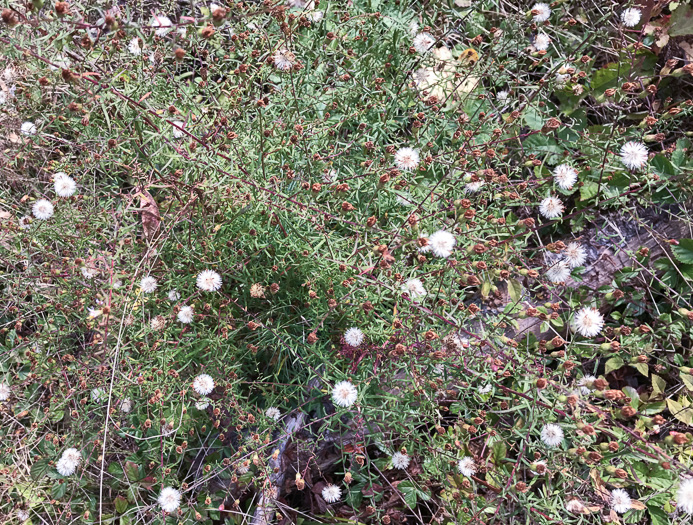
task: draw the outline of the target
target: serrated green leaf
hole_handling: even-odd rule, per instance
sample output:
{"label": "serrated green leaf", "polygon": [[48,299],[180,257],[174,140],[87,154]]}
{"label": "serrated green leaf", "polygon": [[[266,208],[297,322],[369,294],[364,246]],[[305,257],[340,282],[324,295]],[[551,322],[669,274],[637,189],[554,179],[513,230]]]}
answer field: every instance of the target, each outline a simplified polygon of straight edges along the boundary
{"label": "serrated green leaf", "polygon": [[49,464],[50,460],[46,458],[35,461],[32,465],[30,471],[30,475],[33,480],[38,480],[44,477],[50,469],[50,465]]}
{"label": "serrated green leaf", "polygon": [[693,239],[680,239],[678,245],[672,246],[672,251],[679,262],[686,264],[693,264]]}
{"label": "serrated green leaf", "polygon": [[125,512],[127,512],[126,511],[128,507],[128,503],[127,499],[122,496],[117,496],[114,501],[115,506],[117,513],[121,514]]}

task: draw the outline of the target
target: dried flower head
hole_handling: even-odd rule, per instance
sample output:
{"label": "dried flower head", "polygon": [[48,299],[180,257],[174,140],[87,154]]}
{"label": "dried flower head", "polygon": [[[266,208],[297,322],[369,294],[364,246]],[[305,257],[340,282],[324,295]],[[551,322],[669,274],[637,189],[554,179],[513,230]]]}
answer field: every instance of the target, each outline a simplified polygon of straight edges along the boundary
{"label": "dried flower head", "polygon": [[456,239],[452,233],[442,230],[438,230],[428,238],[428,245],[429,249],[435,256],[445,258],[450,256],[456,244]]}
{"label": "dried flower head", "polygon": [[28,136],[32,136],[36,134],[37,132],[37,128],[33,122],[28,121],[24,122],[23,122],[20,128],[20,133],[23,135]]}
{"label": "dried flower head", "polygon": [[619,514],[623,514],[632,508],[632,501],[630,497],[626,491],[622,489],[616,489],[611,492],[610,505],[613,510]]}
{"label": "dried flower head", "polygon": [[9,398],[11,394],[11,390],[10,386],[6,383],[4,382],[0,382],[0,401],[7,401]]}
{"label": "dried flower head", "polygon": [[63,453],[61,457],[56,464],[56,470],[63,476],[69,476],[73,474],[80,465],[82,458],[81,454],[76,448],[68,448]]}
{"label": "dried flower head", "polygon": [[426,291],[423,284],[420,279],[414,278],[406,281],[402,286],[402,290],[407,293],[408,293],[411,299],[415,299],[426,296]]}
{"label": "dried flower head", "polygon": [[76,184],[74,180],[66,174],[62,172],[54,174],[54,188],[57,195],[64,198],[71,197],[75,193],[76,189]]}
{"label": "dried flower head", "polygon": [[536,3],[532,8],[533,16],[532,20],[537,23],[542,23],[549,19],[551,13],[551,9],[548,4],[544,3]]}
{"label": "dried flower head", "polygon": [[689,478],[687,479],[682,479],[676,494],[677,509],[689,514],[693,514],[693,478]]}
{"label": "dried flower head", "polygon": [[563,252],[563,257],[566,262],[571,268],[575,268],[583,265],[587,258],[587,252],[583,246],[576,242],[570,242]]}
{"label": "dried flower head", "polygon": [[637,26],[640,21],[642,14],[640,10],[636,8],[626,8],[621,14],[621,20],[624,25],[631,28]]}
{"label": "dried flower head", "polygon": [[405,170],[410,170],[414,169],[419,165],[420,159],[419,152],[415,149],[408,147],[404,147],[399,149],[398,149],[394,156],[395,165],[400,169]]}
{"label": "dried flower head", "polygon": [[275,407],[270,407],[266,409],[265,414],[267,417],[276,421],[280,419],[281,415],[281,413],[279,409]]}
{"label": "dried flower head", "polygon": [[534,48],[538,51],[546,51],[551,43],[551,39],[544,33],[538,33],[533,40],[533,44]]}
{"label": "dried flower head", "polygon": [[295,65],[296,61],[296,57],[292,52],[285,48],[280,48],[274,53],[273,60],[275,67],[281,71],[288,71]]}

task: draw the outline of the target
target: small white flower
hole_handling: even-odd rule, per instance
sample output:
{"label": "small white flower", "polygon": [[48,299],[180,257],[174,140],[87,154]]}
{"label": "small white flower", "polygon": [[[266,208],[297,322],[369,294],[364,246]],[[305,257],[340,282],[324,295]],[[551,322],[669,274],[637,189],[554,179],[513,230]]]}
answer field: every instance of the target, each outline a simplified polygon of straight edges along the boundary
{"label": "small white flower", "polygon": [[693,514],[693,477],[688,479],[682,479],[678,490],[676,494],[677,509],[689,514]]}
{"label": "small white flower", "polygon": [[30,516],[29,512],[23,509],[18,509],[16,512],[17,519],[18,519],[20,523],[22,523],[28,520]]}
{"label": "small white flower", "polygon": [[628,8],[621,13],[621,20],[626,27],[635,27],[640,21],[642,13],[639,9],[635,8]]}
{"label": "small white flower", "polygon": [[59,172],[54,175],[54,187],[56,194],[60,197],[66,198],[71,196],[75,193],[76,189],[76,184],[74,180],[69,176],[63,172]]}
{"label": "small white flower", "polygon": [[281,413],[279,409],[275,407],[270,407],[264,412],[267,417],[276,421],[280,419],[281,415]]}
{"label": "small white flower", "polygon": [[414,169],[419,165],[420,159],[419,152],[415,149],[408,147],[404,147],[399,149],[398,149],[394,156],[395,165],[400,169],[405,170],[410,170]]}
{"label": "small white flower", "polygon": [[572,269],[581,266],[585,263],[587,257],[587,253],[584,247],[578,243],[574,242],[569,243],[563,253],[564,259]]}
{"label": "small white flower", "polygon": [[468,456],[465,456],[458,461],[457,466],[459,473],[466,477],[471,477],[478,471],[473,458]]}
{"label": "small white flower", "polygon": [[22,124],[20,128],[20,133],[27,136],[31,136],[36,134],[37,132],[37,128],[33,122],[27,121],[23,123]]}
{"label": "small white flower", "polygon": [[157,280],[151,276],[147,276],[142,279],[140,283],[140,287],[143,293],[152,293],[157,289],[158,285]]}
{"label": "small white flower", "polygon": [[183,121],[177,120],[178,121],[173,121],[174,126],[172,126],[172,133],[174,138],[179,139],[177,138],[182,138],[185,134],[183,130],[179,129],[180,128],[185,128],[185,124]]}
{"label": "small white flower", "polygon": [[413,40],[413,46],[418,53],[425,53],[429,51],[436,41],[434,37],[428,33],[423,32],[416,35]]}
{"label": "small white flower", "polygon": [[129,413],[132,409],[133,403],[131,399],[129,398],[125,398],[121,403],[120,410],[125,413]]}
{"label": "small white flower", "polygon": [[112,286],[114,289],[118,289],[122,287],[123,283],[121,279],[115,278],[114,280],[113,278]]}
{"label": "small white flower", "polygon": [[413,36],[417,34],[419,30],[419,25],[417,21],[416,20],[412,20],[409,25],[410,34]]}
{"label": "small white flower", "polygon": [[541,23],[548,20],[551,14],[551,10],[548,4],[544,3],[537,3],[532,7],[532,11],[535,11],[537,14],[534,15],[532,20],[537,23]]}
{"label": "small white flower", "polygon": [[293,52],[290,51],[285,48],[279,48],[275,53],[273,59],[275,67],[281,71],[289,71],[293,67],[296,62],[296,58]]}
{"label": "small white flower", "polygon": [[174,512],[180,505],[181,499],[181,495],[179,491],[171,487],[165,487],[161,492],[157,500],[159,504],[163,511],[170,513]]}
{"label": "small white flower", "polygon": [[552,219],[560,217],[563,213],[564,209],[564,205],[558,198],[553,196],[549,196],[542,200],[539,207],[539,211],[541,215],[548,219]]}
{"label": "small white flower", "polygon": [[220,275],[216,272],[212,270],[204,270],[198,274],[196,280],[198,288],[204,291],[216,291],[220,289],[222,285],[222,279]]}
{"label": "small white flower", "polygon": [[550,447],[555,447],[559,446],[562,442],[564,435],[562,428],[556,424],[550,423],[544,425],[541,431],[541,439],[544,444]]}
{"label": "small white flower", "polygon": [[632,502],[630,497],[626,491],[622,489],[616,489],[611,492],[611,499],[610,504],[612,509],[619,514],[623,514],[632,508]]}
{"label": "small white flower", "polygon": [[534,48],[538,51],[546,51],[551,43],[551,39],[544,33],[538,33],[534,38],[533,42]]}
{"label": "small white flower", "polygon": [[399,452],[397,452],[392,456],[391,461],[393,468],[401,470],[405,470],[409,466],[410,462],[410,457],[406,454]]}
{"label": "small white flower", "polygon": [[570,190],[576,182],[578,177],[577,170],[569,165],[567,164],[561,164],[554,169],[553,174],[554,179],[559,188],[566,190]]}
{"label": "small white flower", "polygon": [[449,257],[452,253],[456,242],[454,235],[449,232],[442,230],[438,230],[429,237],[428,239],[430,250],[435,256],[445,258]]}
{"label": "small white flower", "polygon": [[205,410],[209,405],[210,400],[207,398],[201,398],[200,400],[196,402],[195,407],[199,410]]}
{"label": "small white flower", "polygon": [[162,36],[168,33],[172,29],[173,25],[171,20],[166,16],[161,15],[157,15],[152,19],[151,23],[151,27],[155,29],[155,34],[158,36]]}
{"label": "small white flower", "polygon": [[492,386],[491,384],[487,384],[480,388],[479,387],[478,393],[482,395],[484,395],[492,391]]}
{"label": "small white flower", "polygon": [[69,476],[73,474],[81,463],[82,457],[80,452],[74,448],[68,448],[63,453],[56,465],[57,471],[63,476]]}
{"label": "small white flower", "polygon": [[499,91],[496,95],[496,98],[497,100],[502,102],[506,101],[509,97],[509,92],[506,90],[501,90],[503,91]]}
{"label": "small white flower", "polygon": [[99,388],[95,388],[91,390],[91,397],[92,401],[97,402],[101,402],[105,400],[105,393],[103,389]]}
{"label": "small white flower", "polygon": [[129,42],[128,47],[129,52],[134,55],[137,56],[141,55],[142,51],[142,47],[141,47],[139,38],[135,37]]}
{"label": "small white flower", "polygon": [[326,503],[333,503],[337,501],[341,498],[341,490],[337,485],[330,484],[323,488],[322,492],[322,496]]}
{"label": "small white flower", "polygon": [[168,292],[167,298],[168,296],[169,301],[175,301],[179,300],[181,296],[179,292],[175,289],[173,289]]}
{"label": "small white flower", "polygon": [[195,391],[199,394],[205,396],[209,394],[213,391],[215,385],[212,377],[206,374],[199,374],[194,380],[192,386]]}
{"label": "small white flower", "polygon": [[10,387],[7,383],[3,382],[1,383],[0,384],[0,401],[7,401],[9,398],[11,394],[11,389]]}
{"label": "small white flower", "polygon": [[365,337],[363,333],[360,329],[355,327],[351,327],[345,332],[344,336],[345,342],[349,345],[353,347],[358,347],[363,341]]}
{"label": "small white flower", "polygon": [[415,299],[426,296],[426,291],[423,284],[419,278],[415,278],[407,280],[402,287],[403,291],[408,293],[411,299]]}
{"label": "small white flower", "polygon": [[54,208],[53,204],[49,201],[45,199],[38,199],[34,204],[32,208],[32,213],[36,219],[43,220],[48,220],[53,216],[54,212]]}
{"label": "small white flower", "polygon": [[94,319],[102,315],[103,311],[102,309],[92,308],[94,307],[88,307],[88,318],[90,319]]}
{"label": "small white flower", "polygon": [[604,325],[604,321],[603,317],[597,309],[592,307],[583,307],[575,316],[573,320],[573,328],[581,335],[585,337],[594,337],[600,333]]}
{"label": "small white flower", "polygon": [[556,72],[556,87],[561,88],[565,87],[566,83],[567,84],[571,77],[571,75],[566,73],[562,73],[558,72],[557,74]]}
{"label": "small white flower", "polygon": [[646,146],[642,143],[633,141],[629,141],[621,147],[620,154],[621,162],[628,168],[634,170],[641,169],[647,164],[648,158],[648,151]]}
{"label": "small white flower", "polygon": [[30,228],[32,220],[30,216],[24,216],[20,218],[19,217],[18,222],[19,228],[24,230]]}
{"label": "small white flower", "polygon": [[357,388],[349,381],[340,381],[335,386],[332,393],[332,399],[335,404],[342,407],[349,407],[356,401],[358,394]]}
{"label": "small white flower", "polygon": [[566,282],[569,277],[571,272],[568,263],[562,260],[560,260],[553,263],[546,271],[546,277],[553,283],[562,283]]}
{"label": "small white flower", "polygon": [[183,306],[177,314],[177,318],[180,322],[184,324],[188,324],[192,322],[194,317],[194,312],[192,306]]}

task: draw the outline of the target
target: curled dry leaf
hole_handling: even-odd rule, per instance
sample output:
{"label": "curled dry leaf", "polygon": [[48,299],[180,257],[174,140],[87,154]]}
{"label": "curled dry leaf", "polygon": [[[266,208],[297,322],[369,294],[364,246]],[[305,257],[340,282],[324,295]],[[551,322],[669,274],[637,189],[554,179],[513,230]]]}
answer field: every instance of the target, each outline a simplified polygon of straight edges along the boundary
{"label": "curled dry leaf", "polygon": [[141,217],[145,238],[149,241],[151,241],[159,230],[161,220],[158,206],[156,202],[149,192],[144,189],[138,193],[140,200],[140,207]]}

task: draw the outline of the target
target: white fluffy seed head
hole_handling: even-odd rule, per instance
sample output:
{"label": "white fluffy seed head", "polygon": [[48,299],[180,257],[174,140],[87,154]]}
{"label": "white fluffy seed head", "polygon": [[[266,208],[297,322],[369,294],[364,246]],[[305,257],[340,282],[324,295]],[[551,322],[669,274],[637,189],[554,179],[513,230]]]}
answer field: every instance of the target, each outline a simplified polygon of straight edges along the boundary
{"label": "white fluffy seed head", "polygon": [[199,374],[193,381],[192,385],[194,390],[200,395],[205,396],[209,394],[213,391],[214,387],[214,381],[212,377],[207,374]]}
{"label": "white fluffy seed head", "polygon": [[419,152],[415,149],[408,147],[405,147],[398,149],[394,156],[395,165],[400,169],[405,170],[413,170],[419,165],[420,159]]}
{"label": "white fluffy seed head", "polygon": [[397,452],[392,455],[391,461],[393,468],[401,470],[405,470],[409,466],[410,462],[410,457],[406,454],[399,452]]}
{"label": "white fluffy seed head", "polygon": [[554,169],[553,174],[554,179],[559,188],[566,190],[570,190],[576,182],[578,178],[577,170],[568,164],[561,164]]}
{"label": "white fluffy seed head", "polygon": [[446,258],[450,256],[456,244],[456,239],[452,233],[442,230],[438,230],[428,238],[428,245],[431,252],[437,257]]}
{"label": "white fluffy seed head", "polygon": [[573,320],[573,328],[581,335],[585,337],[594,337],[602,331],[604,325],[604,321],[603,317],[597,309],[592,307],[584,307],[578,311]]}
{"label": "white fluffy seed head", "polygon": [[32,208],[32,213],[36,219],[43,220],[48,220],[53,216],[54,212],[54,207],[52,203],[46,199],[38,199],[34,204]]}
{"label": "white fluffy seed head", "polygon": [[564,435],[562,428],[556,424],[550,423],[544,425],[541,431],[541,439],[544,444],[549,447],[555,447],[559,446],[562,442]]}
{"label": "white fluffy seed head", "polygon": [[132,54],[136,56],[137,56],[141,55],[142,51],[142,47],[141,47],[139,38],[137,37],[133,37],[135,38],[131,39],[128,45],[128,51]]}
{"label": "white fluffy seed head", "polygon": [[334,387],[332,394],[332,400],[334,404],[343,407],[349,407],[354,404],[357,399],[358,393],[357,389],[350,381],[339,381]]}
{"label": "white fluffy seed head", "polygon": [[167,296],[170,302],[171,301],[176,301],[180,299],[180,293],[175,289],[173,289],[168,292]]}
{"label": "white fluffy seed head", "polygon": [[22,124],[20,128],[20,133],[27,136],[31,136],[36,134],[37,132],[37,128],[33,122],[27,121],[23,123]]}
{"label": "white fluffy seed head", "polygon": [[624,26],[631,28],[637,26],[640,21],[642,14],[640,10],[636,8],[629,8],[624,10],[621,14],[621,20]]}
{"label": "white fluffy seed head", "polygon": [[563,253],[563,257],[566,262],[571,268],[575,268],[583,265],[587,258],[587,252],[583,246],[576,242],[570,242],[567,246]]}
{"label": "white fluffy seed head", "polygon": [[162,510],[168,513],[172,513],[179,508],[181,500],[181,495],[179,491],[171,487],[165,487],[161,492],[157,500]]}
{"label": "white fluffy seed head", "polygon": [[423,284],[420,279],[416,278],[407,280],[403,285],[402,290],[407,293],[408,293],[411,299],[415,299],[419,298],[424,297],[427,293]]}
{"label": "white fluffy seed head", "polygon": [[682,479],[676,494],[677,509],[689,514],[693,514],[693,477],[688,479]]}
{"label": "white fluffy seed head", "polygon": [[122,412],[127,413],[131,412],[133,403],[131,399],[129,398],[125,398],[121,403],[120,407]]}
{"label": "white fluffy seed head", "polygon": [[177,316],[178,321],[184,324],[188,324],[192,322],[194,318],[194,309],[190,306],[183,306],[178,313]]}
{"label": "white fluffy seed head", "polygon": [[74,180],[69,176],[63,172],[59,172],[54,175],[54,189],[57,195],[60,197],[66,198],[71,196],[75,193],[76,189],[76,184]]}
{"label": "white fluffy seed head", "polygon": [[435,44],[436,40],[433,36],[428,33],[423,32],[416,35],[413,40],[413,46],[418,53],[427,53],[432,47]]}
{"label": "white fluffy seed head", "polygon": [[[178,121],[173,121],[174,126],[172,126],[172,133],[173,137],[177,139],[181,138],[185,136],[185,134],[183,130],[185,127],[185,123],[183,121],[177,120]],[[179,128],[183,128],[183,129],[179,129]]]}
{"label": "white fluffy seed head", "polygon": [[281,415],[281,413],[279,409],[275,407],[270,407],[266,409],[265,414],[267,417],[276,421],[280,419]]}
{"label": "white fluffy seed head", "polygon": [[534,37],[533,42],[534,48],[538,51],[546,51],[551,43],[551,39],[544,33],[539,33]]}
{"label": "white fluffy seed head", "polygon": [[10,386],[6,383],[4,382],[0,382],[0,401],[7,401],[9,398],[11,394],[11,390]]}
{"label": "white fluffy seed head", "polygon": [[551,9],[548,4],[544,3],[536,3],[532,8],[531,12],[534,12],[532,20],[537,23],[541,23],[549,19],[551,13]]}
{"label": "white fluffy seed head", "polygon": [[459,473],[466,477],[471,477],[477,472],[477,468],[473,458],[468,456],[465,456],[459,460],[457,464],[457,468]]}
{"label": "white fluffy seed head", "polygon": [[630,497],[626,491],[622,489],[616,489],[611,492],[611,496],[610,503],[612,509],[619,514],[623,514],[632,508],[632,501]]}
{"label": "white fluffy seed head", "polygon": [[281,71],[289,71],[293,67],[296,62],[296,58],[294,54],[290,51],[284,48],[279,48],[275,53],[273,59],[275,67]]}
{"label": "white fluffy seed head", "polygon": [[140,287],[143,293],[153,293],[157,289],[158,285],[157,281],[153,276],[148,276],[143,278],[140,282]]}
{"label": "white fluffy seed head", "polygon": [[341,490],[337,485],[330,484],[323,488],[322,492],[322,496],[326,503],[333,503],[338,501],[341,497]]}
{"label": "white fluffy seed head", "polygon": [[570,276],[571,271],[569,266],[567,262],[563,260],[559,260],[552,263],[547,269],[546,273],[546,277],[553,283],[563,283],[567,281]]}
{"label": "white fluffy seed head", "polygon": [[620,158],[623,165],[632,170],[638,170],[642,168],[647,164],[648,158],[648,151],[646,146],[642,143],[633,141],[630,141],[623,145],[620,151]]}
{"label": "white fluffy seed head", "polygon": [[81,454],[76,448],[68,448],[63,453],[56,465],[57,471],[63,476],[69,476],[73,474],[80,465],[82,458]]}
{"label": "white fluffy seed head", "polygon": [[162,36],[166,34],[171,30],[173,25],[171,20],[166,16],[158,15],[154,16],[151,22],[151,27],[155,29],[155,34],[158,36]]}
{"label": "white fluffy seed head", "polygon": [[549,196],[542,200],[539,207],[539,211],[541,215],[548,219],[554,219],[559,217],[563,214],[564,206],[560,199],[553,196]]}
{"label": "white fluffy seed head", "polygon": [[219,290],[222,285],[222,279],[220,275],[215,271],[211,270],[204,270],[199,273],[196,280],[198,288],[204,291],[210,292]]}
{"label": "white fluffy seed head", "polygon": [[365,337],[363,333],[359,328],[355,327],[351,327],[345,332],[344,337],[345,342],[349,345],[353,347],[358,347],[363,341]]}

